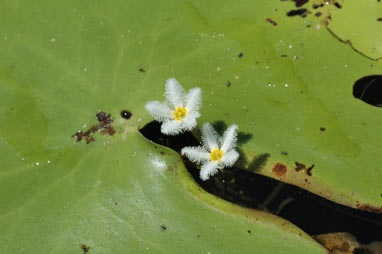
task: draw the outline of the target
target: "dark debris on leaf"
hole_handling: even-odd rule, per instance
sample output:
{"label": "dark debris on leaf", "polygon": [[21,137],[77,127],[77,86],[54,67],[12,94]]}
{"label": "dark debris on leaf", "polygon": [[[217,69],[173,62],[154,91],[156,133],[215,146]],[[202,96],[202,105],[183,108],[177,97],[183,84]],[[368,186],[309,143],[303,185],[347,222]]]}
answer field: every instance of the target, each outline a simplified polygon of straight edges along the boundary
{"label": "dark debris on leaf", "polygon": [[298,7],[300,7],[307,3],[309,0],[292,0],[295,2],[295,6]]}
{"label": "dark debris on leaf", "polygon": [[291,17],[293,16],[297,16],[306,17],[308,10],[306,8],[302,8],[300,9],[292,10],[287,13],[287,16]]}
{"label": "dark debris on leaf", "polygon": [[85,246],[87,245],[83,244],[82,243],[81,248],[83,252],[83,254],[89,253],[90,247],[91,246]]}
{"label": "dark debris on leaf", "polygon": [[277,26],[277,22],[271,19],[272,18],[267,18],[266,21],[272,25],[275,26]]}
{"label": "dark debris on leaf", "polygon": [[304,164],[296,161],[295,164],[295,169],[297,172],[303,170],[308,176],[312,176],[312,171],[315,165],[313,163],[312,165],[308,167]]}
{"label": "dark debris on leaf", "polygon": [[96,115],[96,119],[98,120],[99,124],[94,125],[89,128],[86,132],[81,131],[77,131],[76,133],[72,135],[72,137],[76,137],[78,142],[82,141],[82,139],[86,139],[86,144],[88,144],[96,140],[93,136],[94,133],[98,131],[99,132],[103,135],[105,134],[114,135],[115,131],[111,124],[112,124],[113,120],[111,117],[111,115],[101,111],[99,111]]}
{"label": "dark debris on leaf", "polygon": [[130,111],[126,110],[122,110],[120,114],[122,118],[126,119],[130,119],[132,115],[132,113]]}

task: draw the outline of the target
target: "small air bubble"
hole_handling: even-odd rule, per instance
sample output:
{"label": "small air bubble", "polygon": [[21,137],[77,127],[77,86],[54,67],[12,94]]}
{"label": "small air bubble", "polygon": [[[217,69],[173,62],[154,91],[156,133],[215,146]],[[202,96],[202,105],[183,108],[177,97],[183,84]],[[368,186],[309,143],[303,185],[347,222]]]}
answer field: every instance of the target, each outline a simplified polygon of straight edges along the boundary
{"label": "small air bubble", "polygon": [[41,164],[38,162],[36,162],[36,166],[39,166]]}
{"label": "small air bubble", "polygon": [[283,85],[286,87],[288,87],[288,84]]}
{"label": "small air bubble", "polygon": [[47,163],[50,164],[50,160],[48,160]]}
{"label": "small air bubble", "polygon": [[135,152],[133,152],[132,157],[136,157],[137,153]]}
{"label": "small air bubble", "polygon": [[235,76],[235,79],[238,80],[239,78],[239,76]]}
{"label": "small air bubble", "polygon": [[85,73],[86,71],[87,73],[87,67],[86,67],[83,69]]}
{"label": "small air bubble", "polygon": [[217,66],[217,71],[220,71],[221,70],[220,66]]}
{"label": "small air bubble", "polygon": [[51,40],[49,40],[53,43],[56,42],[56,38],[51,38]]}
{"label": "small air bubble", "polygon": [[290,44],[289,43],[289,48],[292,49],[294,47]]}
{"label": "small air bubble", "polygon": [[300,131],[301,129],[300,128],[296,128],[296,131]]}

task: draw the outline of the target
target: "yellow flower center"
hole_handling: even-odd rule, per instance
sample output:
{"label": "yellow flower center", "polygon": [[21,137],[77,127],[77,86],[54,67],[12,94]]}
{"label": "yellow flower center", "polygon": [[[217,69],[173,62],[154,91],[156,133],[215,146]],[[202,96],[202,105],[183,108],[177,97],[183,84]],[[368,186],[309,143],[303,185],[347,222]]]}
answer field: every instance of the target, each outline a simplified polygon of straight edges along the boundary
{"label": "yellow flower center", "polygon": [[177,107],[174,112],[174,116],[177,121],[183,121],[187,114],[187,109],[182,107]]}
{"label": "yellow flower center", "polygon": [[224,152],[217,148],[213,150],[210,154],[211,160],[214,161],[219,161],[223,158]]}

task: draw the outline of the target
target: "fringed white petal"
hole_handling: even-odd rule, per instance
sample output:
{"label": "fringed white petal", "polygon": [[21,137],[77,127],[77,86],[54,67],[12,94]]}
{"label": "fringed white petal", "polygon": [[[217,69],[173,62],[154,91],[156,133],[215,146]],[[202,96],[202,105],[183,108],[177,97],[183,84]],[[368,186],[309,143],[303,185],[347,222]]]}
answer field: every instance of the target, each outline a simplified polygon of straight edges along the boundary
{"label": "fringed white petal", "polygon": [[215,150],[213,149],[218,148],[218,135],[210,123],[205,123],[202,127],[201,131],[202,133],[202,141],[204,146],[210,151]]}
{"label": "fringed white petal", "polygon": [[226,152],[220,162],[222,163],[224,167],[229,167],[233,166],[239,157],[239,153],[234,150],[229,150],[231,151]]}
{"label": "fringed white petal", "polygon": [[235,124],[233,124],[226,130],[221,140],[221,150],[224,152],[228,151],[236,146],[237,137],[237,133],[236,131],[238,128],[239,127]]}
{"label": "fringed white petal", "polygon": [[198,111],[201,105],[201,96],[202,92],[200,88],[198,87],[194,87],[196,88],[192,88],[186,96],[185,98],[186,102],[185,108],[190,112],[193,111]]}
{"label": "fringed white petal", "polygon": [[199,117],[200,117],[200,113],[195,111],[188,113],[183,121],[183,125],[185,129],[189,131],[196,127],[197,123],[196,119]]}
{"label": "fringed white petal", "polygon": [[210,177],[211,176],[215,175],[218,171],[218,162],[216,161],[210,161],[202,166],[201,169],[200,174],[200,178],[204,181],[208,180]]}
{"label": "fringed white petal", "polygon": [[166,89],[165,94],[166,98],[170,104],[171,104],[175,107],[184,107],[183,102],[185,95],[183,88],[176,79],[172,78],[171,78],[166,81]]}
{"label": "fringed white petal", "polygon": [[184,155],[186,155],[192,162],[200,164],[209,160],[210,160],[210,156],[208,152],[207,152],[201,147],[185,147],[181,150],[181,154]]}
{"label": "fringed white petal", "polygon": [[146,103],[145,107],[146,111],[154,117],[157,121],[162,122],[169,119],[173,119],[173,111],[165,104],[158,101],[153,101]]}
{"label": "fringed white petal", "polygon": [[164,121],[166,122],[162,123],[161,130],[162,133],[166,135],[175,135],[179,134],[183,132],[183,127],[182,122],[174,120],[170,120],[168,121]]}

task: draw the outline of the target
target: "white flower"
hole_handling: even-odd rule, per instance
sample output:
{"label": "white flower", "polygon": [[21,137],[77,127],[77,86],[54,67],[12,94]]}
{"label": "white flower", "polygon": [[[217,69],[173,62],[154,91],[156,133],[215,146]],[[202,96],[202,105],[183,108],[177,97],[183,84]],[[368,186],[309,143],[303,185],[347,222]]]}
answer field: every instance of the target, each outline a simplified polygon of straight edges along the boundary
{"label": "white flower", "polygon": [[176,79],[171,78],[166,81],[166,90],[165,92],[166,102],[152,101],[146,104],[145,108],[158,122],[162,122],[161,131],[163,134],[170,135],[175,135],[185,131],[191,131],[197,124],[196,119],[201,116],[198,111],[201,105],[201,90],[198,86],[192,89],[186,95],[182,87]]}
{"label": "white flower", "polygon": [[215,175],[218,171],[220,169],[233,166],[237,160],[239,156],[238,152],[235,150],[237,138],[237,132],[238,126],[235,124],[231,125],[225,132],[222,137],[218,137],[218,135],[212,126],[208,123],[203,125],[201,130],[202,134],[202,139],[203,147],[186,147],[181,150],[182,155],[186,155],[190,160],[198,164],[201,164],[200,178],[204,181],[209,179],[210,176]]}

